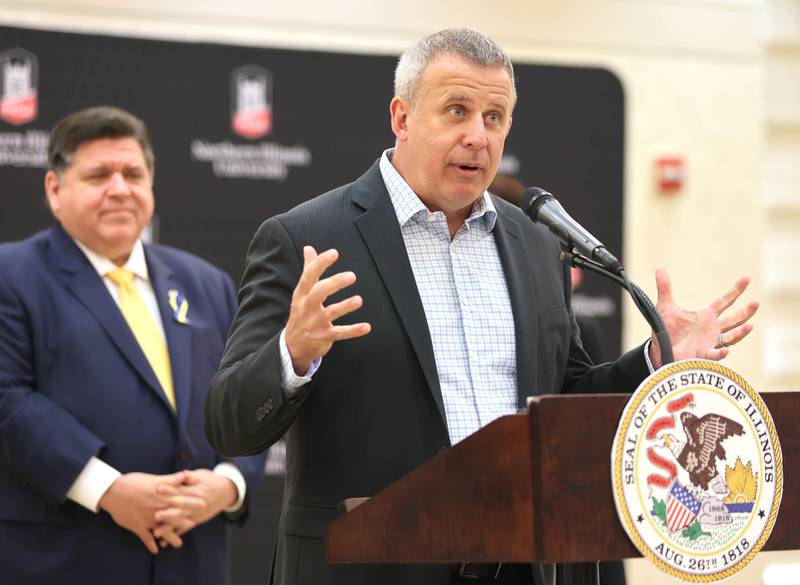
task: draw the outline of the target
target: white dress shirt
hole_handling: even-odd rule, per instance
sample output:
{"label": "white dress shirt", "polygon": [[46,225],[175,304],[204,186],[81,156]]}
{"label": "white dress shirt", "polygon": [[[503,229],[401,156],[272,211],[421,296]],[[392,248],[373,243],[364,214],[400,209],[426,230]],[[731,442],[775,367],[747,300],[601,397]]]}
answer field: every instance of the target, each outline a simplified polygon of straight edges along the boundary
{"label": "white dress shirt", "polygon": [[385,151],[380,161],[380,169],[399,223],[409,260],[428,324],[451,444],[455,444],[501,416],[515,413],[517,409],[516,348],[514,318],[502,265],[493,232],[498,214],[487,192],[474,202],[469,216],[451,237],[447,219],[442,211],[431,212],[389,161],[393,151]]}
{"label": "white dress shirt", "polygon": [[[443,212],[431,213],[390,163],[392,149],[383,153],[380,164],[381,172],[395,210],[425,313],[431,337],[451,444],[455,444],[498,417],[516,412],[517,397],[514,322],[506,283],[492,231],[497,213],[487,193],[475,203],[471,214],[452,239]],[[301,386],[309,382],[323,360],[316,359],[302,377],[293,370],[283,330],[280,337],[283,390],[287,397],[294,395]]]}

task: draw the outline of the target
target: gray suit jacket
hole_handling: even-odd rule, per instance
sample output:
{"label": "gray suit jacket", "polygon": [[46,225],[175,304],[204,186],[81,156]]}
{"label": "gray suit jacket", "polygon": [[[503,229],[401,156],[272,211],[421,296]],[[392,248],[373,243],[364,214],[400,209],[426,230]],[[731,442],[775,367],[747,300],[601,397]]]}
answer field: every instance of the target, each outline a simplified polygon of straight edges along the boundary
{"label": "gray suit jacket", "polygon": [[[287,473],[274,581],[281,584],[448,583],[449,566],[329,566],[324,562],[323,528],[338,515],[337,504],[348,497],[370,496],[422,464],[449,444],[443,403],[426,319],[393,207],[376,162],[361,178],[262,223],[250,247],[236,314],[219,372],[213,381],[206,407],[206,433],[211,443],[226,455],[257,453],[287,434]],[[559,245],[552,235],[505,201],[494,199],[498,214],[494,231],[515,318],[519,407],[524,407],[527,396],[563,392],[632,391],[648,373],[641,347],[614,363],[593,367],[582,348],[570,305],[570,274],[559,260]],[[362,309],[341,319],[339,323],[370,322],[373,329],[367,337],[335,343],[311,382],[289,401],[283,396],[278,338],[288,316],[292,292],[302,271],[302,246],[311,244],[319,251],[336,248],[341,256],[330,272],[352,270],[357,276],[356,284],[329,299],[332,303],[358,293],[365,299]]]}

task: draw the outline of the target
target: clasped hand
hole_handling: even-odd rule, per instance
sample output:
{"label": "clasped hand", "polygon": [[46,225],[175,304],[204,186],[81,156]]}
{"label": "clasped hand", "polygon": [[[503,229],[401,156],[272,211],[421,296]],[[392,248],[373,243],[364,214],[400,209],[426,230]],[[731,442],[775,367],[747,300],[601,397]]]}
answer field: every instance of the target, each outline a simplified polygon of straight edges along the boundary
{"label": "clasped hand", "polygon": [[135,534],[152,554],[157,554],[159,549],[168,546],[179,548],[183,545],[181,535],[214,517],[224,509],[234,504],[238,496],[237,489],[231,480],[208,469],[189,470],[167,475],[157,475],[142,473],[130,473],[120,476],[106,492],[100,501],[100,507],[111,515],[117,524]]}

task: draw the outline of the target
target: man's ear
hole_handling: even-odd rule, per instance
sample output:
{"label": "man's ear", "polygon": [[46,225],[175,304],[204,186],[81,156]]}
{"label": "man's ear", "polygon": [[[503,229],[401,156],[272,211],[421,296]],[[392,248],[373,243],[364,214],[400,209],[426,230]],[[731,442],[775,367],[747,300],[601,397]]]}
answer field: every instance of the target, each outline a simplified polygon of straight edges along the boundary
{"label": "man's ear", "polygon": [[402,98],[395,96],[390,103],[390,114],[392,130],[397,140],[401,142],[406,140],[408,129],[408,117],[410,113],[410,104]]}
{"label": "man's ear", "polygon": [[52,213],[57,219],[60,209],[60,184],[58,174],[51,170],[46,173],[44,183],[47,199]]}

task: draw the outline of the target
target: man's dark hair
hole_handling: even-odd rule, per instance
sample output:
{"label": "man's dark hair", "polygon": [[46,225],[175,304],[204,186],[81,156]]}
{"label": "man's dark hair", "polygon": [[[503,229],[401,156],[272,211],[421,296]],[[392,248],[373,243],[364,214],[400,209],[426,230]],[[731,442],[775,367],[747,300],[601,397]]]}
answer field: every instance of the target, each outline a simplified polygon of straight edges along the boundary
{"label": "man's dark hair", "polygon": [[48,169],[59,174],[71,164],[75,152],[83,143],[102,138],[134,138],[140,145],[149,171],[153,176],[155,158],[147,129],[143,121],[127,111],[112,106],[101,106],[84,109],[70,114],[58,122],[51,132],[48,147]]}

